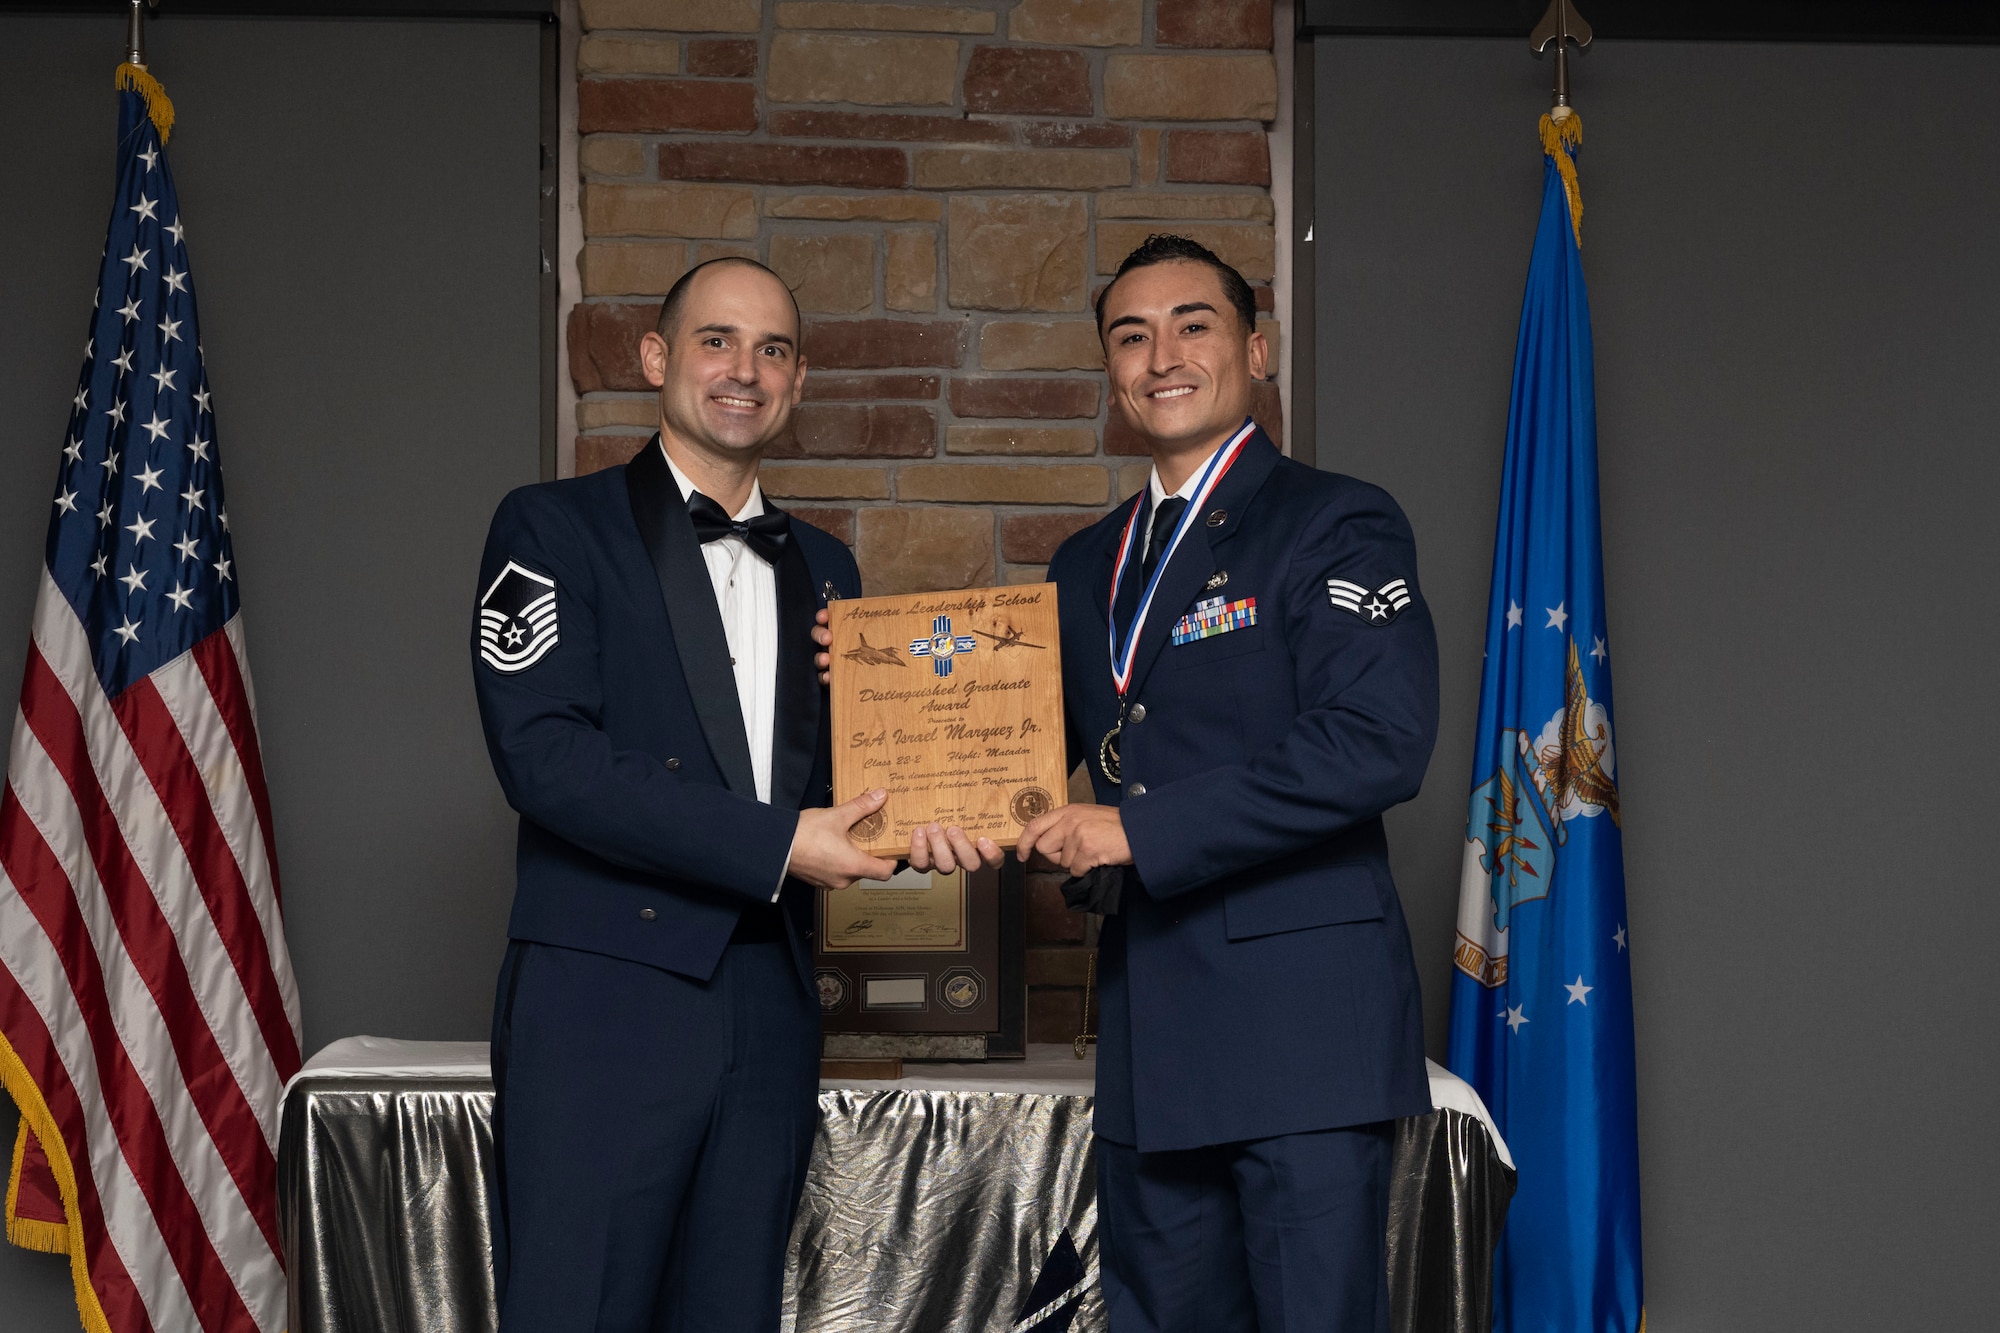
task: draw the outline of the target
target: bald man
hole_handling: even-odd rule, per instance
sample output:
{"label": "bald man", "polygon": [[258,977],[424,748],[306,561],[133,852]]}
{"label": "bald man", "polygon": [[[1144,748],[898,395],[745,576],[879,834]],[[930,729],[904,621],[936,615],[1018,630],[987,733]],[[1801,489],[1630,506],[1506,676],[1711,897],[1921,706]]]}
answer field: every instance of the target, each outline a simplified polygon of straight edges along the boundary
{"label": "bald man", "polygon": [[810,965],[813,892],[894,871],[850,842],[849,826],[881,807],[880,791],[831,809],[828,708],[814,668],[813,618],[830,597],[860,594],[856,563],[840,541],[767,503],[757,483],[759,461],[799,401],[805,369],[796,304],[778,277],[750,260],[699,265],[674,285],[639,351],[659,402],[659,431],[627,466],[513,491],[495,514],[482,561],[473,647],[476,687],[491,758],[519,822],[517,884],[493,1024],[497,1177],[493,1241],[502,1333],[777,1330],[789,1227],[803,1182],[815,1127],[820,1024]]}

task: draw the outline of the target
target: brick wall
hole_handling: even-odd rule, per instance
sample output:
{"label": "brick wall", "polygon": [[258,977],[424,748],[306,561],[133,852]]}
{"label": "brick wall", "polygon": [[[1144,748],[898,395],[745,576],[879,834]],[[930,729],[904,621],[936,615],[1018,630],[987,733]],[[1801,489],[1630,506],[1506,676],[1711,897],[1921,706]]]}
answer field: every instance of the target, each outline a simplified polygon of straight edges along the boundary
{"label": "brick wall", "polygon": [[[789,0],[579,0],[584,31],[577,54],[582,300],[567,313],[570,370],[578,396],[576,471],[624,463],[656,427],[656,404],[639,371],[635,343],[654,321],[660,294],[692,263],[723,253],[759,257],[792,284],[806,318],[807,398],[761,475],[768,495],[854,546],[870,594],[1040,580],[1055,545],[1145,483],[1144,451],[1107,406],[1090,301],[1116,263],[1150,231],[1175,230],[1201,239],[1242,270],[1268,313],[1276,254],[1266,124],[1277,112],[1271,0],[977,0],[956,4]],[[1080,1028],[1087,945],[1084,919],[1063,910],[1052,879],[1030,887],[1030,1039],[1066,1041]],[[1276,384],[1260,387],[1258,419],[1282,441]]]}

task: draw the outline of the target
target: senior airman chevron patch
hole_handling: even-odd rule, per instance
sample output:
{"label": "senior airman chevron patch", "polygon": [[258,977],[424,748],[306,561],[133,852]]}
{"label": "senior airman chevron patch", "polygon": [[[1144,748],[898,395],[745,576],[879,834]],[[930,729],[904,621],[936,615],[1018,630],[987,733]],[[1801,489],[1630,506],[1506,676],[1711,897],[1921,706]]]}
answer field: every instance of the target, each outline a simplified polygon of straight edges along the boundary
{"label": "senior airman chevron patch", "polygon": [[1350,612],[1373,624],[1386,624],[1394,620],[1412,601],[1405,579],[1395,579],[1373,590],[1345,580],[1330,578],[1326,582],[1331,603],[1336,608]]}

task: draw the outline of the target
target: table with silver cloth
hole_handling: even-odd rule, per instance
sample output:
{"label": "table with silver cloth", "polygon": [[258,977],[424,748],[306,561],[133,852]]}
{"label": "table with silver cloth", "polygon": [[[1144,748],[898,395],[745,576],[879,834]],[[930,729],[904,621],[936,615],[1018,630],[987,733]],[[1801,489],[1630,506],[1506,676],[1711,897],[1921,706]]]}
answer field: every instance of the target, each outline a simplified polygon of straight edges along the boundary
{"label": "table with silver cloth", "polygon": [[[1033,1048],[1025,1063],[925,1066],[901,1081],[828,1081],[820,1092],[821,1123],[789,1254],[784,1328],[797,1333],[972,1333],[1019,1328],[1095,1333],[1106,1325],[1096,1279],[1097,1243],[1091,1104],[1092,1065],[1055,1046]],[[485,1045],[350,1038],[317,1054],[287,1090],[278,1163],[283,1244],[290,1283],[289,1333],[487,1333],[496,1326],[487,1196],[493,1095]],[[1491,1252],[1515,1184],[1508,1152],[1470,1088],[1432,1065],[1434,1112],[1397,1124],[1387,1253],[1396,1333],[1470,1333],[1490,1327]]]}

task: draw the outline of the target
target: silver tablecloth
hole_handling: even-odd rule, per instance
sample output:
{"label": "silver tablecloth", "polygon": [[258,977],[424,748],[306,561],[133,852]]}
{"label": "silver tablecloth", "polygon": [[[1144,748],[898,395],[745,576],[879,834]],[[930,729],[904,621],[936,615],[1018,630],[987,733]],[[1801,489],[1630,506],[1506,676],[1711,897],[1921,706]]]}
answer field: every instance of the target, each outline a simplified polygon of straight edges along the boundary
{"label": "silver tablecloth", "polygon": [[[793,1333],[971,1333],[1031,1327],[1042,1333],[1096,1333],[1106,1325],[1098,1288],[1094,1165],[1090,1133],[1090,1067],[1052,1046],[1013,1066],[935,1066],[895,1083],[848,1082],[824,1085],[812,1166],[792,1238],[784,1327]],[[496,1327],[485,1177],[492,1161],[491,1085],[482,1044],[380,1042],[363,1038],[337,1043],[310,1062],[287,1092],[278,1162],[282,1228],[290,1290],[289,1333],[486,1333]],[[1390,1280],[1396,1333],[1482,1333],[1490,1324],[1491,1255],[1515,1180],[1505,1149],[1465,1087],[1433,1067],[1433,1097],[1444,1108],[1398,1124],[1389,1239]]]}

